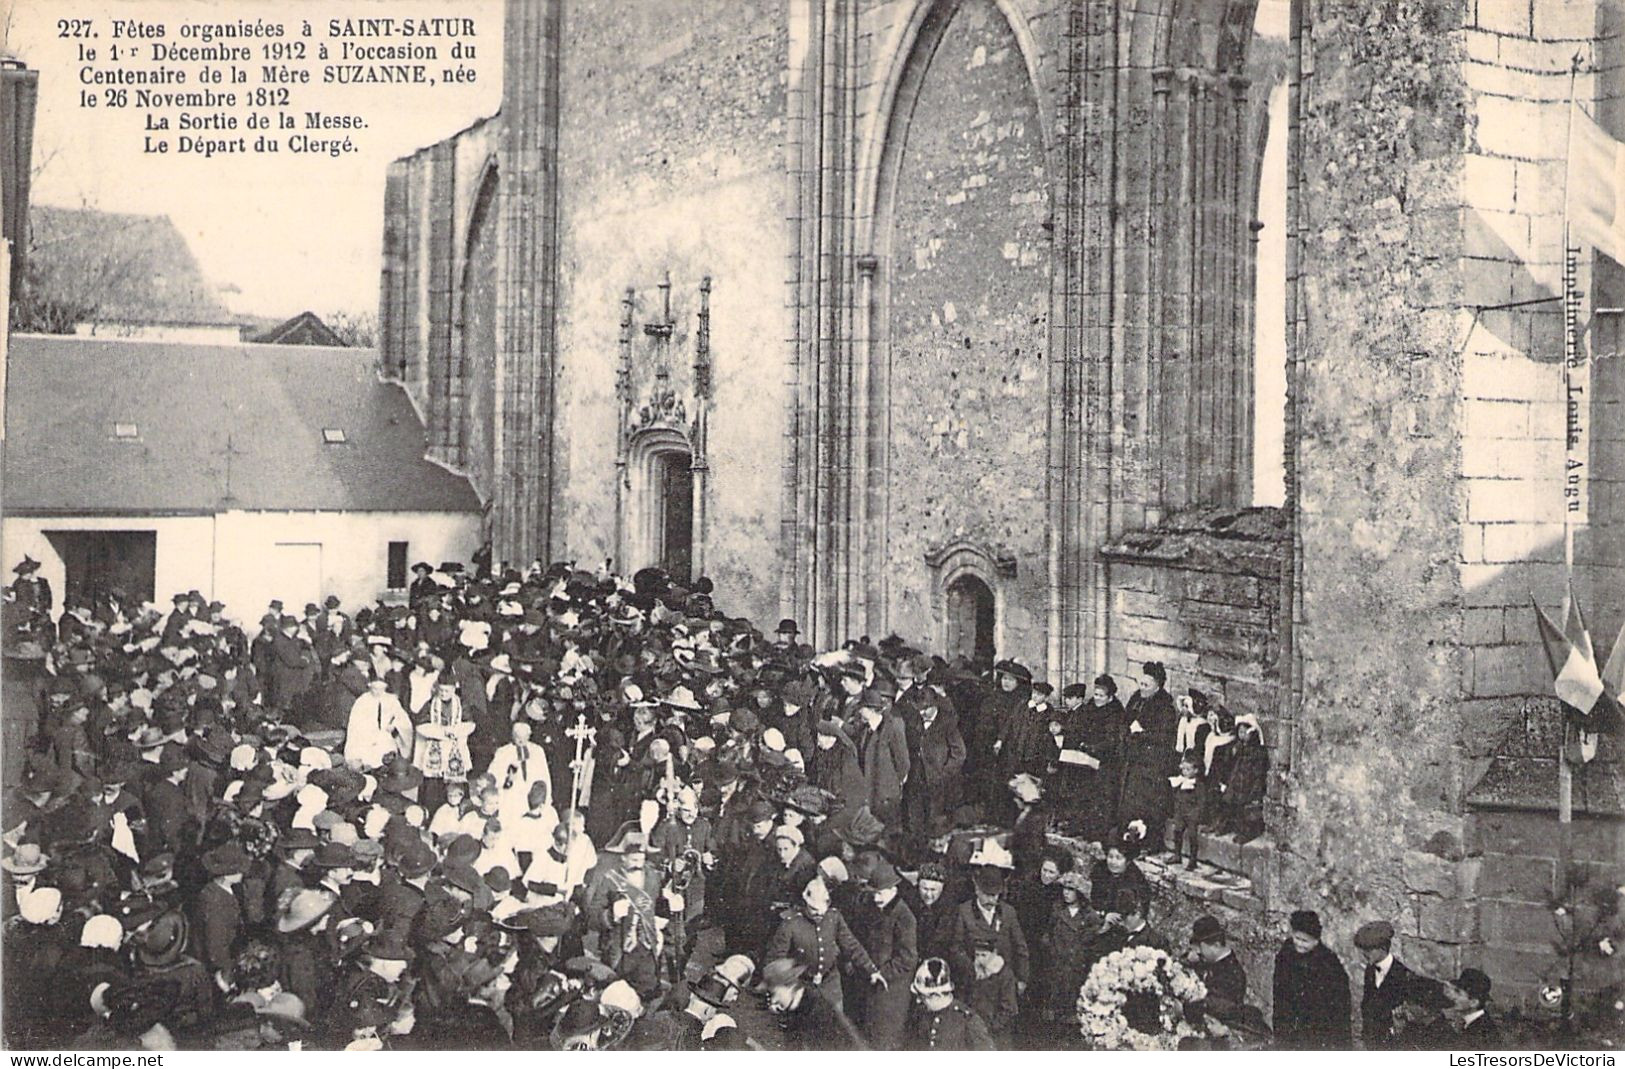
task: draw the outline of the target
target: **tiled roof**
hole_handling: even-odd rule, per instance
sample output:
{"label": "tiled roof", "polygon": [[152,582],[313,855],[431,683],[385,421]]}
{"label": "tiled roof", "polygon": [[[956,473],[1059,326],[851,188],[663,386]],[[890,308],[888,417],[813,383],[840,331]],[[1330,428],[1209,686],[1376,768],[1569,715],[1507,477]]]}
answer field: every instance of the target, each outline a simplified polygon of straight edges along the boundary
{"label": "tiled roof", "polygon": [[[202,345],[17,334],[11,339],[6,395],[5,508],[10,514],[209,513],[228,510],[347,511],[479,511],[481,505],[466,479],[425,460],[425,433],[403,388],[377,378],[374,350],[302,346]],[[343,432],[343,444],[324,443],[325,429]]]}
{"label": "tiled roof", "polygon": [[312,312],[306,311],[294,317],[253,335],[249,340],[258,344],[311,345],[342,347],[346,344],[326,323]]}

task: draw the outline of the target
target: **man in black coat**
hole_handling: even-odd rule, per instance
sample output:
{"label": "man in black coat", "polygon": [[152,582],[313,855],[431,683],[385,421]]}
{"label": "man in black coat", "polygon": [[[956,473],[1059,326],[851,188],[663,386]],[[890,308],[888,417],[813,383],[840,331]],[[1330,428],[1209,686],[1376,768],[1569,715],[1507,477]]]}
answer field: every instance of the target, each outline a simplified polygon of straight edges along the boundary
{"label": "man in black coat", "polygon": [[1192,924],[1190,967],[1208,990],[1203,1006],[1207,1014],[1227,1024],[1239,1023],[1247,994],[1247,978],[1241,963],[1227,943],[1227,936],[1220,922],[1211,915],[1202,915]]}
{"label": "man in black coat", "polygon": [[865,928],[865,948],[888,986],[883,990],[869,992],[864,1002],[866,1031],[871,1045],[878,1050],[900,1049],[905,1042],[911,998],[909,988],[919,961],[916,920],[908,905],[899,896],[900,876],[890,862],[883,861],[869,877],[874,906]]}
{"label": "man in black coat", "polygon": [[1277,1046],[1284,1049],[1350,1049],[1352,1045],[1350,988],[1347,974],[1338,956],[1321,942],[1321,921],[1314,911],[1293,911],[1290,920],[1290,937],[1276,954],[1273,979],[1273,1027]]}
{"label": "man in black coat", "polygon": [[959,803],[962,780],[961,774],[966,762],[967,748],[950,698],[934,686],[918,685],[909,688],[907,706],[900,702],[910,754],[910,775],[904,786],[903,811],[905,825],[918,846],[928,835],[934,819],[951,812]]}
{"label": "man in black coat", "polygon": [[1394,1014],[1400,1007],[1409,1004],[1438,1010],[1446,1003],[1438,984],[1413,972],[1395,957],[1392,950],[1393,926],[1384,920],[1364,924],[1356,933],[1354,942],[1365,962],[1361,1009],[1363,1046],[1367,1049],[1393,1049],[1397,1047]]}

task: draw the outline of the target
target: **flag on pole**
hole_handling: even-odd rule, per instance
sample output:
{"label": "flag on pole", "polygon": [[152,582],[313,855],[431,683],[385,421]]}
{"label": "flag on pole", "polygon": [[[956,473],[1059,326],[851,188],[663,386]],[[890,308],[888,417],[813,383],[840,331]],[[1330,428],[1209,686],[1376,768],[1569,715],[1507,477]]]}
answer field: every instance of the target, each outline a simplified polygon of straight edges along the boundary
{"label": "flag on pole", "polygon": [[1595,648],[1585,619],[1574,591],[1572,577],[1567,583],[1564,610],[1564,634],[1582,653],[1586,660],[1595,665],[1596,661]]}
{"label": "flag on pole", "polygon": [[1573,240],[1589,244],[1619,263],[1625,264],[1625,145],[1611,136],[1577,106],[1573,111],[1568,167],[1569,224]]}
{"label": "flag on pole", "polygon": [[1601,675],[1605,691],[1618,702],[1625,703],[1625,627],[1622,627],[1620,635],[1615,640],[1612,651]]}
{"label": "flag on pole", "polygon": [[1543,644],[1554,679],[1556,697],[1583,715],[1589,716],[1604,694],[1604,687],[1593,656],[1589,652],[1590,642],[1584,631],[1574,600],[1570,597],[1568,610],[1565,614],[1565,627],[1561,630],[1538,605],[1534,605]]}
{"label": "flag on pole", "polygon": [[[1562,629],[1536,604],[1537,623],[1552,674],[1556,696],[1580,715],[1579,725],[1584,743],[1590,734],[1587,761],[1595,754],[1595,732],[1617,732],[1621,724],[1622,713],[1620,691],[1625,688],[1625,635],[1621,636],[1604,672],[1598,671],[1593,644],[1577,601],[1571,588],[1565,607]],[[1605,676],[1614,682],[1605,684]]]}

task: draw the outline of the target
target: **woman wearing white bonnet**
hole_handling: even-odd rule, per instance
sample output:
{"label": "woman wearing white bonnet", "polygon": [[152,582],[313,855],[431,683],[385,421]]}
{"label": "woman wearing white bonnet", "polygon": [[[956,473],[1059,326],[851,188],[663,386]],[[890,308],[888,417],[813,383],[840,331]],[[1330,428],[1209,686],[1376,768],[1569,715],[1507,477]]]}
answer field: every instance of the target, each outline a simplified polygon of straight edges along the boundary
{"label": "woman wearing white bonnet", "polygon": [[19,914],[27,923],[41,926],[57,924],[62,914],[62,896],[60,890],[54,887],[19,888],[17,895]]}
{"label": "woman wearing white bonnet", "polygon": [[117,951],[121,946],[124,933],[122,925],[117,918],[101,913],[88,919],[82,929],[79,942],[80,947],[88,949],[102,949]]}

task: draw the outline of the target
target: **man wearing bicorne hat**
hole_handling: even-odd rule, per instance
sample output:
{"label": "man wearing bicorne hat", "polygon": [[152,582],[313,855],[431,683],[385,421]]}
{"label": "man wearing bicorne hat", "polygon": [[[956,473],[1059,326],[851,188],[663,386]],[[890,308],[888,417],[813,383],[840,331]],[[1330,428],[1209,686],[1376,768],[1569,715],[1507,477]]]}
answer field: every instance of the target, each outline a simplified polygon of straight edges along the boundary
{"label": "man wearing bicorne hat", "polygon": [[663,894],[660,872],[647,865],[648,847],[644,834],[634,822],[628,822],[604,851],[620,856],[620,866],[602,869],[588,893],[586,913],[590,923],[600,932],[600,957],[648,1001],[660,992],[657,963],[663,947],[665,922],[673,910],[683,909],[682,897]]}

